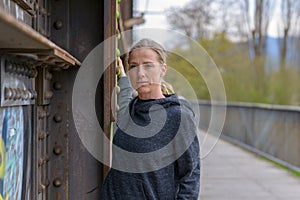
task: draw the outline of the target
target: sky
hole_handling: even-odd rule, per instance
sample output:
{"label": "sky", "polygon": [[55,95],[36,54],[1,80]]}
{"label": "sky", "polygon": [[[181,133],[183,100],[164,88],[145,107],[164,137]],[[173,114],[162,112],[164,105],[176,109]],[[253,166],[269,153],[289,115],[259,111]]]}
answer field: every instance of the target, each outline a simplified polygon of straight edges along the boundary
{"label": "sky", "polygon": [[[183,6],[192,0],[134,0],[135,4],[134,10],[136,11],[143,12],[150,12],[149,14],[145,14],[144,16],[145,20],[144,24],[138,26],[138,28],[166,28],[166,29],[170,28],[167,22],[167,19],[165,15],[165,10],[173,6]],[[278,37],[278,25],[280,25],[281,21],[280,14],[280,10],[278,6],[273,16],[273,20],[270,22],[270,26],[268,31],[268,35],[274,37]],[[274,0],[277,1],[277,5],[279,5],[281,0]],[[253,9],[254,4],[250,4],[250,8],[251,6]]]}
{"label": "sky", "polygon": [[165,13],[164,11],[169,8],[173,6],[182,6],[189,2],[191,0],[135,0],[136,6],[133,10],[137,10],[141,12],[147,11],[151,11],[150,12],[149,14],[145,14],[144,17],[146,22],[144,24],[140,25],[139,24],[139,28],[168,28],[168,25],[166,17],[164,14]]}

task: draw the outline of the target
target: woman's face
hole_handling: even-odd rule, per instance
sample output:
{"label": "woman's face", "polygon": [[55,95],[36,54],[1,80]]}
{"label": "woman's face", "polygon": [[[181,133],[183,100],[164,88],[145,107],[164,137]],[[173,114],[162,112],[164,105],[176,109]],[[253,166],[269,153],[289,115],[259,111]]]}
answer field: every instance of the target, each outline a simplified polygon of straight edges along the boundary
{"label": "woman's face", "polygon": [[136,49],[131,52],[129,59],[129,69],[128,74],[130,78],[131,84],[134,89],[138,91],[139,94],[147,93],[151,93],[155,90],[161,90],[160,87],[161,81],[166,72],[166,64],[160,64],[158,58],[158,54],[154,50],[147,48],[142,48],[140,49]]}

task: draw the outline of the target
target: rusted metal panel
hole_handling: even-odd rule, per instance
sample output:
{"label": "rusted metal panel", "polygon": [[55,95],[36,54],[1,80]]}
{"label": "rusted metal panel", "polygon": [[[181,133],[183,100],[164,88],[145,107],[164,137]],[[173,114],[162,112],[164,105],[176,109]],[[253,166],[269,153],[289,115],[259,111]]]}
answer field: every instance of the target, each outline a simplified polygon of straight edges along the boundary
{"label": "rusted metal panel", "polygon": [[0,132],[2,133],[0,137],[1,160],[0,164],[1,168],[0,172],[1,190],[0,194],[2,199],[36,199],[38,183],[37,174],[36,156],[35,152],[37,151],[34,138],[35,137],[34,122],[35,113],[33,110],[33,106],[35,102],[34,87],[34,81],[36,77],[35,68],[32,64],[36,62],[31,56],[11,55],[1,55],[0,58],[1,69],[0,73],[1,77],[1,100],[2,98],[0,109]]}
{"label": "rusted metal panel", "polygon": [[15,0],[17,1],[7,0],[0,0],[0,11],[4,13],[8,14],[13,17],[17,20],[31,27],[33,27],[33,24],[35,13],[33,5],[33,1],[30,3],[23,1],[19,0],[21,1]]}
{"label": "rusted metal panel", "polygon": [[49,178],[47,172],[48,172],[49,160],[50,160],[49,153],[47,150],[47,146],[48,142],[49,142],[48,137],[49,130],[47,126],[48,122],[49,112],[49,107],[47,106],[37,106],[36,109],[37,114],[36,133],[35,139],[36,145],[36,150],[35,148],[36,154],[36,159],[37,167],[38,167],[36,172],[37,180],[35,187],[37,187],[37,198],[42,200],[46,199],[47,192],[50,182],[49,183]]}
{"label": "rusted metal panel", "polygon": [[1,100],[1,106],[27,105],[35,104],[36,92],[34,86],[34,79],[37,75],[36,67],[35,66],[36,60],[30,57],[13,55],[0,55],[1,73],[1,94],[0,92]]}
{"label": "rusted metal panel", "polygon": [[46,37],[49,37],[51,33],[50,30],[50,20],[51,15],[49,7],[49,3],[48,0],[36,0],[35,3],[34,7],[35,9],[35,15],[33,27],[41,34]]}
{"label": "rusted metal panel", "polygon": [[[32,28],[20,22],[13,17],[8,15],[4,12],[0,12],[0,50],[1,54],[6,53],[26,53],[31,54],[38,55],[39,59],[43,64],[48,65],[56,65],[60,67],[67,67],[70,65],[78,65],[81,63],[68,52],[32,29]],[[49,60],[45,60],[44,57],[49,57]]]}
{"label": "rusted metal panel", "polygon": [[[112,62],[106,69],[103,75],[103,80],[104,84],[103,89],[104,96],[103,107],[103,125],[102,130],[103,128],[104,133],[108,139],[111,139],[111,127],[114,120],[114,116],[115,108],[111,106],[116,104],[111,102],[111,98],[113,94],[113,89],[115,86],[116,71],[115,70],[115,62]],[[116,35],[116,20],[111,20],[116,18],[116,1],[110,1],[106,0],[104,3],[104,7],[109,9],[104,9],[104,25],[105,29],[104,36],[104,40]],[[116,46],[116,40],[112,39],[109,39],[105,46],[104,56],[104,65],[110,61],[115,60],[116,56],[115,52]],[[111,147],[108,145],[103,145],[103,151],[105,159],[110,160],[111,158]],[[103,171],[103,177],[105,177],[108,171],[110,166],[104,166]],[[106,58],[109,61],[105,61]]]}
{"label": "rusted metal panel", "polygon": [[[51,184],[48,198],[53,199],[57,198],[66,199],[99,199],[100,187],[102,183],[102,164],[89,153],[83,145],[79,137],[73,121],[71,107],[72,109],[72,90],[77,71],[78,69],[74,68],[66,70],[53,71],[53,84],[62,86],[60,90],[53,90],[53,97],[51,101],[51,116],[54,116],[56,112],[60,112],[63,120],[59,123],[52,121],[51,124],[52,129],[51,131],[56,137],[52,137],[51,146],[58,144],[63,147],[62,152],[59,156],[55,156],[55,161],[50,161],[51,166],[50,171],[51,181],[56,178],[60,178],[60,186],[56,187]],[[50,39],[74,55],[82,62],[89,52],[103,40],[105,27],[103,25],[104,1],[90,0],[84,4],[79,1],[74,1],[70,2],[64,1],[51,1],[51,16],[54,26],[51,27],[51,34]],[[102,123],[103,119],[103,105],[101,104],[103,97],[103,89],[99,95],[100,101],[96,101],[96,106],[99,111],[99,122]],[[99,62],[99,71],[103,66]],[[60,22],[58,28],[56,22]]]}
{"label": "rusted metal panel", "polygon": [[[52,78],[50,83],[51,89],[53,92],[53,100],[51,100],[49,116],[49,125],[51,128],[49,134],[49,141],[47,149],[51,157],[49,164],[49,169],[48,173],[50,181],[50,185],[49,190],[47,194],[47,199],[68,199],[69,183],[69,175],[68,177],[70,159],[69,161],[69,143],[70,135],[68,126],[69,122],[70,109],[68,108],[69,102],[68,91],[65,86],[61,79],[57,79],[57,74],[62,73],[60,69],[59,71],[49,71],[50,74],[51,72]],[[61,91],[65,91],[65,94],[62,94]]]}
{"label": "rusted metal panel", "polygon": [[51,11],[51,19],[52,23],[51,27],[51,33],[50,40],[54,42],[59,46],[66,50],[72,55],[74,55],[79,61],[83,61],[90,51],[99,44],[103,41],[104,33],[103,19],[104,5],[103,1],[93,0],[87,0],[83,5],[82,1],[76,0],[78,1],[50,1]]}
{"label": "rusted metal panel", "polygon": [[33,9],[34,11],[34,5],[35,1],[31,0],[12,0],[15,2],[22,8],[33,15],[34,14]]}
{"label": "rusted metal panel", "polygon": [[[37,89],[37,99],[33,99],[16,103],[12,101],[4,106],[25,106],[26,113],[30,113],[26,120],[31,122],[26,129],[31,135],[29,140],[31,144],[27,154],[31,156],[27,164],[31,169],[28,173],[28,180],[24,194],[24,199],[37,199],[41,200],[52,199],[98,199],[103,179],[110,166],[105,167],[88,152],[82,144],[74,124],[72,114],[72,91],[77,71],[81,61],[88,55],[91,50],[106,39],[116,34],[116,1],[104,0],[105,1],[90,0],[84,4],[80,1],[56,1],[40,0],[36,1],[20,0],[14,0],[11,5],[17,5],[32,17],[36,17],[32,24],[21,20],[13,14],[7,15],[8,11],[0,13],[0,54],[29,54],[35,57],[34,69],[38,72],[32,79],[37,80],[31,85],[33,93]],[[95,98],[97,114],[98,119],[107,137],[110,138],[110,132],[114,116],[115,108],[111,106],[111,98],[115,82],[115,62],[106,67],[107,60],[115,60],[116,40],[111,40],[105,47],[105,53],[101,54],[103,63],[99,63],[99,70],[107,68],[98,86],[98,93]],[[10,94],[8,89],[2,88],[1,95],[5,100],[5,95]],[[105,154],[110,155],[110,148],[100,144],[106,150]],[[8,76],[4,75],[0,80],[5,80]],[[2,74],[6,72],[4,67],[1,72]],[[4,9],[1,5],[0,12]],[[0,4],[4,2],[0,0]]]}

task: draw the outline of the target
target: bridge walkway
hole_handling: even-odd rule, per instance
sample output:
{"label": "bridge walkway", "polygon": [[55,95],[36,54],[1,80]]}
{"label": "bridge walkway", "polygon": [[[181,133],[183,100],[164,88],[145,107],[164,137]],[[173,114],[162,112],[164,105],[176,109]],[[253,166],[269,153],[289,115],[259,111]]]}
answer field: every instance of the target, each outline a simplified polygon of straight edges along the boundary
{"label": "bridge walkway", "polygon": [[[300,177],[295,176],[289,171],[280,167],[256,154],[255,154],[222,139],[218,139],[214,136],[209,134],[204,134],[203,131],[200,135],[200,141],[202,145],[201,152],[202,157],[201,160],[202,164],[201,173],[201,186],[200,199],[203,200],[300,200]],[[216,140],[217,141],[216,145],[211,149]],[[206,139],[204,145],[203,144],[204,139]]]}

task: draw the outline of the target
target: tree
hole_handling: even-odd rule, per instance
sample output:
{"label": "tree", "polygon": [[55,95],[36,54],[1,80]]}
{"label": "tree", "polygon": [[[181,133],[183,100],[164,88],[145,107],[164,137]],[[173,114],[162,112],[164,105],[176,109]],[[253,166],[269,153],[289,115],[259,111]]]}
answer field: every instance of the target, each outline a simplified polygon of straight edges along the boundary
{"label": "tree", "polygon": [[[270,18],[274,9],[275,1],[267,0],[200,0],[202,1],[193,0],[182,8],[176,7],[169,9],[167,14],[168,20],[171,26],[176,29],[184,32],[188,36],[196,40],[210,36],[217,32],[228,33],[228,35],[233,35],[237,38],[242,39],[248,38],[249,42],[251,38],[253,48],[255,55],[260,56],[264,52],[265,46],[264,36],[266,35],[269,26]],[[254,7],[252,5],[254,1]]]}
{"label": "tree", "polygon": [[[213,0],[207,6],[205,1],[193,2],[182,8],[175,8],[169,11],[169,21],[175,29],[183,31],[189,36],[197,39],[204,48],[216,63],[222,73],[227,92],[228,101],[243,101],[267,103],[299,105],[300,99],[298,81],[300,76],[299,69],[295,70],[299,64],[299,60],[300,43],[299,39],[300,25],[300,1],[284,0],[279,1],[263,0]],[[184,70],[181,72],[187,74],[187,78],[195,87],[199,98],[209,99],[209,95],[206,88],[198,86],[206,83],[197,81],[193,72],[190,66],[181,60],[171,60],[171,64],[175,66],[177,70]],[[273,50],[281,63],[281,70],[277,72],[276,70],[266,72],[265,68],[269,61],[266,56],[267,50],[278,46],[280,49]],[[277,46],[267,40],[271,23],[274,25],[272,20],[279,22],[278,33],[283,38],[276,38],[280,45]],[[181,49],[189,55],[197,52],[185,48]],[[199,8],[197,2],[204,7]],[[176,82],[179,86],[182,83]],[[289,59],[292,55],[294,59]],[[274,46],[266,46],[270,44]],[[276,52],[280,52],[279,56]]]}
{"label": "tree", "polygon": [[[300,10],[299,12],[300,6],[300,2],[298,1],[286,0],[282,0],[281,3],[281,13],[283,24],[283,37],[282,42],[280,46],[281,58],[281,71],[285,70],[286,66],[286,60],[288,44],[289,34],[294,35],[299,35],[299,24]],[[289,45],[296,44],[297,44],[297,41],[292,41]]]}
{"label": "tree", "polygon": [[214,14],[212,11],[211,5],[213,4],[214,0],[202,0],[200,1],[196,0],[192,0],[192,1],[183,7],[173,7],[168,10],[167,11],[167,17],[169,22],[172,27],[178,30],[182,31],[188,36],[192,38],[197,40],[198,39],[206,36],[209,34],[208,31],[207,26],[211,24],[214,18]]}
{"label": "tree", "polygon": [[[269,25],[272,8],[270,0],[255,0],[254,13],[254,21],[252,32],[252,39],[255,55],[260,56],[264,52],[265,48],[265,44],[264,37],[267,33]],[[251,10],[247,11],[251,13]]]}

